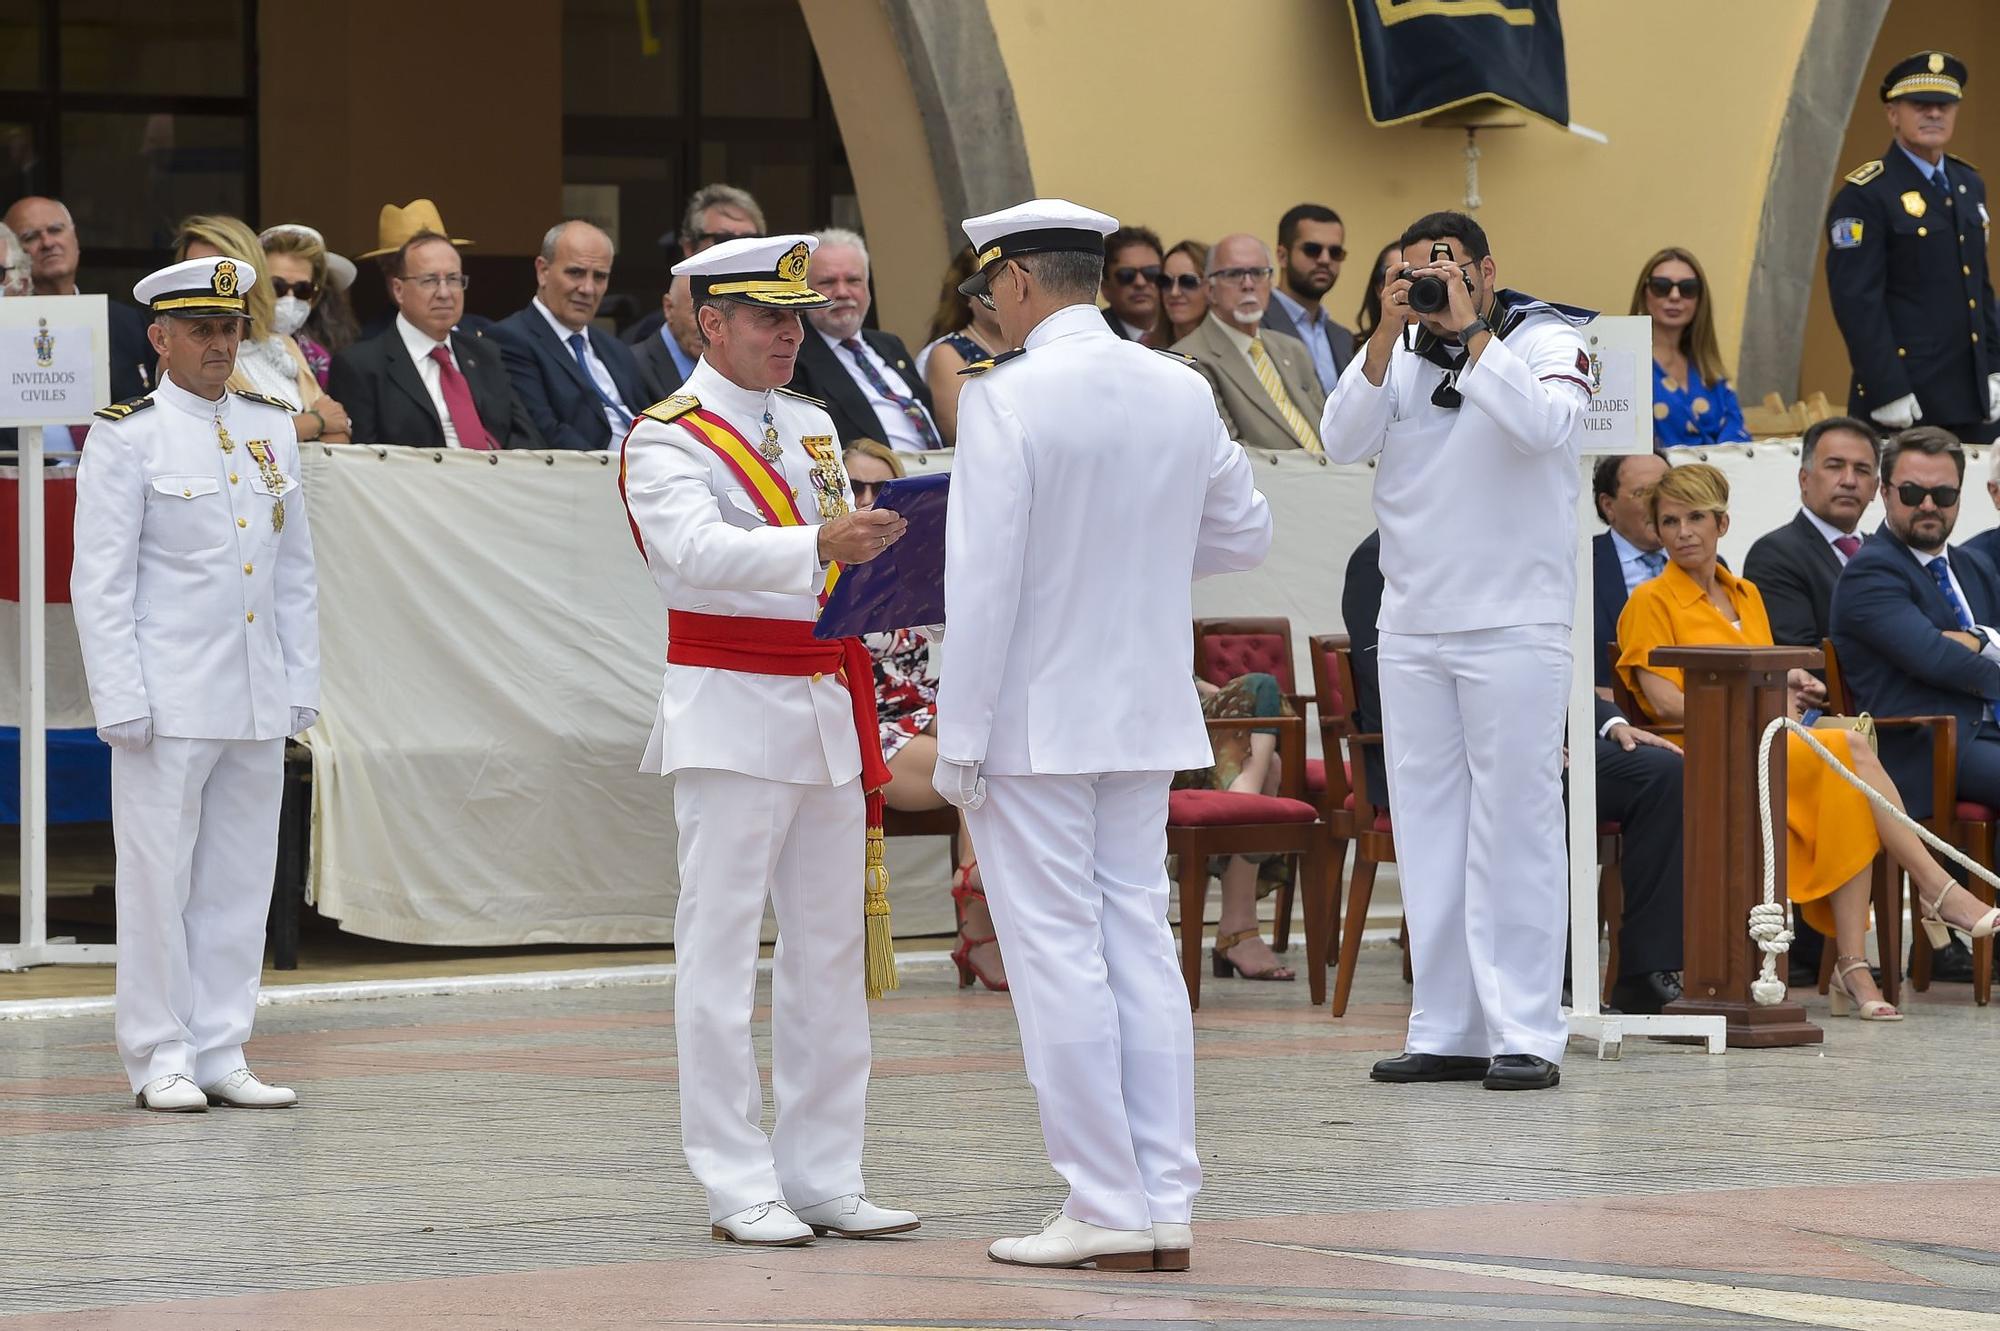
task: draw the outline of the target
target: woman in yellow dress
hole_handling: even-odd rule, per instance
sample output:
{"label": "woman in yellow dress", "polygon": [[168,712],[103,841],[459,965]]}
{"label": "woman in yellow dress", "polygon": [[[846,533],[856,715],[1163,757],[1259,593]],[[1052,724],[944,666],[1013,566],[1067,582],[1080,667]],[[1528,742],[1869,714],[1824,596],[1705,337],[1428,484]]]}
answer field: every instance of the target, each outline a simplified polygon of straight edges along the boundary
{"label": "woman in yellow dress", "polygon": [[[1870,903],[1868,870],[1882,847],[1908,873],[1922,903],[1962,929],[1981,911],[1976,900],[1955,884],[1911,829],[1881,812],[1794,736],[1787,736],[1787,893],[1814,929],[1835,939],[1837,958],[1831,995],[1834,1016],[1856,1007],[1861,1020],[1901,1021],[1901,1014],[1883,1000],[1863,955]],[[1681,670],[1646,664],[1653,649],[1666,646],[1772,645],[1771,629],[1760,592],[1719,565],[1716,546],[1728,527],[1728,481],[1717,468],[1698,462],[1674,468],[1655,485],[1649,501],[1653,521],[1671,560],[1661,575],[1634,589],[1618,622],[1619,672],[1649,718],[1660,723],[1680,722],[1685,713]],[[1842,763],[1901,811],[1902,798],[1871,747],[1836,729],[1815,734]],[[1805,671],[1792,671],[1792,711],[1824,702],[1824,686]]]}

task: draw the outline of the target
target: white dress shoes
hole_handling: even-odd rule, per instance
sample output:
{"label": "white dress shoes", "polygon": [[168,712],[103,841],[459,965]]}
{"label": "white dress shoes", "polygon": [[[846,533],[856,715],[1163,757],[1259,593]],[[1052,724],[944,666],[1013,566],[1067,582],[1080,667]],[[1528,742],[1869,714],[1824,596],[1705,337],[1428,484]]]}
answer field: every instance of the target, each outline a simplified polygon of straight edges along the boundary
{"label": "white dress shoes", "polygon": [[135,1105],[143,1109],[155,1112],[206,1112],[209,1100],[190,1078],[180,1074],[171,1074],[146,1083],[135,1095]]}
{"label": "white dress shoes", "polygon": [[814,1234],[822,1236],[830,1234],[841,1238],[863,1239],[911,1231],[919,1228],[919,1218],[914,1212],[884,1208],[874,1204],[857,1192],[810,1206],[793,1208],[797,1219],[810,1227]]}
{"label": "white dress shoes", "polygon": [[1158,1271],[1186,1271],[1191,1267],[1192,1229],[1190,1225],[1156,1223],[1152,1228],[1154,1248],[1154,1269]]}
{"label": "white dress shoes", "polygon": [[1028,1266],[1073,1268],[1091,1265],[1100,1270],[1147,1271],[1156,1270],[1154,1229],[1120,1230],[1097,1226],[1055,1213],[1038,1235],[998,1239],[989,1247],[989,1257],[996,1262]]}
{"label": "white dress shoes", "polygon": [[814,1230],[802,1222],[783,1202],[773,1201],[757,1204],[711,1223],[711,1235],[714,1240],[750,1246],[770,1247],[799,1246],[813,1243],[815,1236]]}
{"label": "white dress shoes", "polygon": [[202,1090],[209,1105],[234,1108],[286,1108],[295,1106],[298,1101],[297,1093],[291,1089],[263,1084],[248,1068],[240,1068]]}

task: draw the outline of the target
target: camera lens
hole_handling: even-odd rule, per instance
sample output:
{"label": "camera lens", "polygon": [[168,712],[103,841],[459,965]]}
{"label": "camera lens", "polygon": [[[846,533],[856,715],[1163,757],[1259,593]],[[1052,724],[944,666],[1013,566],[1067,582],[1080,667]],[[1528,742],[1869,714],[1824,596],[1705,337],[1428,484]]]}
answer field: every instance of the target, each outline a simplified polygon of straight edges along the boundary
{"label": "camera lens", "polygon": [[1426,275],[1417,278],[1412,282],[1408,294],[1408,301],[1411,309],[1421,314],[1432,314],[1444,309],[1449,303],[1447,289],[1443,280],[1434,275]]}

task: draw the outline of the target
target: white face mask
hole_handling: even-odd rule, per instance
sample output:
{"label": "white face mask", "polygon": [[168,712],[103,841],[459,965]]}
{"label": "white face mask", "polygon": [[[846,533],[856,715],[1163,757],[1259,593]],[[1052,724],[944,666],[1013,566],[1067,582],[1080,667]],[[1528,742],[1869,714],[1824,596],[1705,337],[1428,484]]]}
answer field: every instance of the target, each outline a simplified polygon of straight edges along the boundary
{"label": "white face mask", "polygon": [[310,315],[312,308],[311,304],[294,296],[286,295],[275,300],[274,324],[275,332],[281,336],[290,336],[302,328]]}

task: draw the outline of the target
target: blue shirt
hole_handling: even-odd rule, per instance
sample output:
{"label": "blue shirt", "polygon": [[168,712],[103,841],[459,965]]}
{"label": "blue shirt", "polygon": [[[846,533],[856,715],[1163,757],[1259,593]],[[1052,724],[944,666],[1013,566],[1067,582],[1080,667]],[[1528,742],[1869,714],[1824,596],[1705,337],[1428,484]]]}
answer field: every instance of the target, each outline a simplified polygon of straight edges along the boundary
{"label": "blue shirt", "polygon": [[1322,306],[1316,320],[1308,320],[1306,308],[1282,290],[1274,287],[1272,294],[1289,317],[1310,355],[1323,391],[1330,395],[1338,379],[1330,337],[1331,320]]}
{"label": "blue shirt", "polygon": [[658,334],[683,380],[693,371],[696,361],[688,357],[682,350],[667,328],[663,325]]}
{"label": "blue shirt", "polygon": [[1696,367],[1690,359],[1687,384],[1670,390],[1663,370],[1657,362],[1653,363],[1655,440],[1662,447],[1750,441],[1738,399],[1726,379],[1705,386]]}
{"label": "blue shirt", "polygon": [[1913,153],[1898,140],[1897,147],[1911,162],[1920,174],[1928,179],[1936,179],[1936,183],[1949,195],[1950,189],[1945,179],[1939,177],[1944,170],[1944,160],[1942,156],[1935,166]]}

